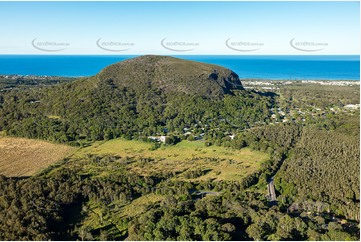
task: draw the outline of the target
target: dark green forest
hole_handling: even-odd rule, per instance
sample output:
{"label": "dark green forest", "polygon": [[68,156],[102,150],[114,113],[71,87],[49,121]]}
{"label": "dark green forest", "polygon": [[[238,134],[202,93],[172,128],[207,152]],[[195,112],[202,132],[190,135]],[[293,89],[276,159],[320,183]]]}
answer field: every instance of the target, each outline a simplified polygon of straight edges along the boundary
{"label": "dark green forest", "polygon": [[[128,164],[142,164],[153,160],[130,157],[118,157],[105,155],[66,159],[32,177],[11,177],[0,176],[0,240],[298,240],[359,240],[360,164],[360,141],[359,109],[347,110],[343,106],[359,103],[359,87],[334,87],[306,84],[286,87],[274,92],[266,92],[243,89],[241,81],[235,73],[222,67],[162,57],[150,56],[112,65],[93,77],[21,88],[4,89],[0,93],[0,130],[4,135],[40,139],[84,148],[98,141],[104,141],[120,137],[130,140],[147,140],[148,136],[166,135],[172,138],[168,144],[157,143],[154,149],[185,140],[200,140],[207,146],[223,146],[235,149],[247,148],[269,154],[270,159],[261,165],[260,169],[238,181],[222,181],[214,180],[194,181],[189,178],[204,176],[206,170],[190,171],[185,180],[176,179],[176,172],[153,171],[152,176],[135,174],[127,169]],[[128,208],[135,201],[149,196],[162,198],[144,206],[141,214]],[[272,203],[267,196],[267,185],[273,177],[278,201]],[[86,168],[86,164],[91,164],[93,169]],[[213,162],[219,162],[215,156]],[[296,116],[294,110],[300,111]]]}

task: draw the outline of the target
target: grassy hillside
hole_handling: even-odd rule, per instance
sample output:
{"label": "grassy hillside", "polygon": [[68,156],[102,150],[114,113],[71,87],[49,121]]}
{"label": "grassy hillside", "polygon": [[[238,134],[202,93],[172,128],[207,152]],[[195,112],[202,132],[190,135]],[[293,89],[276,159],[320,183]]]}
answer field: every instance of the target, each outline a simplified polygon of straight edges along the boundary
{"label": "grassy hillside", "polygon": [[[150,150],[152,144],[141,141],[118,139],[105,142],[96,142],[91,147],[83,148],[73,156],[73,158],[82,159],[90,156],[95,157],[102,157],[107,156],[119,157],[118,162],[123,157],[133,158],[138,160],[127,165],[126,169],[138,175],[147,176],[156,176],[162,173],[172,173],[177,174],[174,179],[181,180],[189,180],[193,181],[202,180],[229,180],[240,181],[245,177],[255,172],[260,168],[261,164],[269,158],[267,154],[246,148],[239,150],[217,146],[206,147],[205,142],[199,141],[183,141],[173,146],[163,146],[156,150]],[[92,164],[85,161],[84,167],[89,167],[90,170],[95,169]],[[112,172],[106,167],[102,167],[103,173]],[[199,177],[194,177],[196,173],[199,173]]]}

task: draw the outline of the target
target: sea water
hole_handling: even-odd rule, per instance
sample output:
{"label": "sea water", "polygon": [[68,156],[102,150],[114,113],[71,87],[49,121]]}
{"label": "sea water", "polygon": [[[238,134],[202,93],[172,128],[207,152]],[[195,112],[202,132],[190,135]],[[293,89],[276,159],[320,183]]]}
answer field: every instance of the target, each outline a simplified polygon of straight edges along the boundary
{"label": "sea water", "polygon": [[[360,80],[360,56],[290,56],[260,56],[256,55],[248,56],[223,56],[219,55],[215,56],[209,55],[184,55],[175,57],[219,65],[223,66],[232,70],[238,74],[240,78],[274,79],[277,80]],[[60,76],[76,77],[89,76],[95,75],[102,69],[107,66],[137,56],[91,55],[0,55],[0,74],[35,75]]]}

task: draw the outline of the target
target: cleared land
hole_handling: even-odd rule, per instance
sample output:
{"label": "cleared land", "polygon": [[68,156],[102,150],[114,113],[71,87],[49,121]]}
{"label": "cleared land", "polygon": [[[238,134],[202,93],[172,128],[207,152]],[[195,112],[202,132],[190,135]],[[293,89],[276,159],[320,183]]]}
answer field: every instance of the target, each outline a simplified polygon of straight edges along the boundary
{"label": "cleared land", "polygon": [[[125,172],[142,176],[151,176],[158,177],[163,174],[172,173],[172,175],[169,179],[173,181],[187,181],[197,182],[210,180],[219,181],[241,181],[244,177],[257,171],[260,167],[262,163],[269,159],[269,155],[261,152],[253,151],[248,148],[238,150],[230,148],[215,146],[206,147],[204,142],[200,141],[184,141],[172,146],[162,146],[156,150],[150,150],[153,144],[141,141],[120,139],[109,140],[111,141],[96,142],[91,146],[81,149],[72,156],[70,162],[63,164],[69,168],[80,169],[84,175],[90,174],[94,177],[100,177],[106,179],[111,176]],[[128,227],[127,223],[123,222],[130,218],[137,217],[146,212],[153,206],[160,203],[161,204],[168,196],[154,193],[150,193],[135,199],[129,203],[119,200],[113,202],[107,207],[112,213],[104,213],[102,209],[104,204],[94,201],[89,201],[86,205],[88,209],[85,210],[87,214],[82,221],[82,225],[96,228],[99,230],[106,230],[115,237],[120,238],[127,235]],[[156,187],[161,188],[164,184],[161,183]],[[192,176],[192,172],[196,173],[196,176]]]}
{"label": "cleared land", "polygon": [[30,176],[35,174],[43,169],[73,153],[77,149],[72,147],[64,145],[54,144],[44,141],[22,138],[4,137],[0,137],[0,174],[11,177],[26,176]]}
{"label": "cleared land", "polygon": [[[203,141],[183,141],[173,146],[163,146],[156,150],[150,150],[152,144],[140,141],[132,141],[121,139],[117,139],[105,142],[98,142],[89,147],[83,149],[76,153],[75,157],[82,159],[90,154],[98,156],[112,155],[117,156],[135,158],[142,160],[127,165],[127,169],[140,175],[152,176],[164,172],[169,172],[177,174],[176,179],[193,181],[198,180],[240,180],[244,177],[258,170],[261,164],[270,157],[266,154],[261,152],[253,151],[247,148],[239,150],[224,147],[214,146],[206,147]],[[84,159],[85,163],[85,170],[97,170],[93,166]],[[194,171],[201,171],[202,175],[195,177],[190,177],[189,173]],[[109,170],[104,169],[103,174],[109,172]]]}
{"label": "cleared land", "polygon": [[[151,150],[153,143],[134,140],[118,139],[95,142],[91,146],[79,149],[71,156],[69,161],[51,170],[48,175],[65,167],[73,170],[91,179],[110,180],[125,173],[136,176],[167,177],[170,172],[170,177],[153,186],[160,189],[174,186],[166,183],[182,181],[199,183],[203,181],[241,181],[244,177],[257,171],[263,162],[269,159],[269,155],[261,152],[253,151],[248,148],[238,150],[230,148],[215,146],[206,147],[203,141],[183,141],[175,145],[161,147],[155,150]],[[83,204],[81,216],[77,217],[83,227],[79,227],[78,233],[83,234],[85,228],[92,228],[96,231],[106,231],[110,235],[121,240],[128,236],[128,221],[145,213],[154,206],[162,206],[162,202],[166,201],[168,195],[150,192],[130,201],[125,201],[121,199],[117,199],[106,205],[101,201],[93,199]]]}

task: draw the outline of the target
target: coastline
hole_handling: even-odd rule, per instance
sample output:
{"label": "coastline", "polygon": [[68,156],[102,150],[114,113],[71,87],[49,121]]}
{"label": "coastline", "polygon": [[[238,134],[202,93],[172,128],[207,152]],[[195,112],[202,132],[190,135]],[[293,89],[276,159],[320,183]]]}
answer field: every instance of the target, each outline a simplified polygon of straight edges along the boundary
{"label": "coastline", "polygon": [[[173,55],[174,57],[222,66],[232,70],[242,79],[252,79],[273,80],[277,81],[288,80],[296,81],[305,80],[330,80],[334,81],[349,80],[360,80],[360,61],[359,56],[348,56],[344,55],[336,56],[293,55],[285,56],[271,55],[267,56],[255,55],[241,55],[237,56],[231,55],[211,55],[207,56],[201,55]],[[12,75],[16,74],[24,76],[48,76],[71,77],[76,78],[87,77],[95,75],[106,66],[135,57],[128,55],[22,55],[0,55],[0,75]]]}

